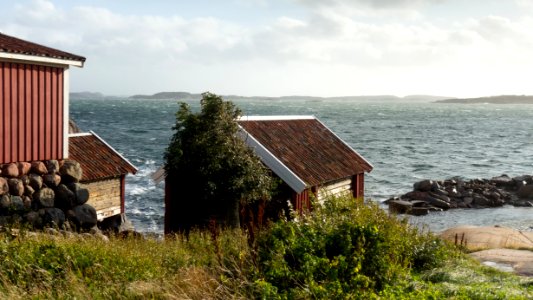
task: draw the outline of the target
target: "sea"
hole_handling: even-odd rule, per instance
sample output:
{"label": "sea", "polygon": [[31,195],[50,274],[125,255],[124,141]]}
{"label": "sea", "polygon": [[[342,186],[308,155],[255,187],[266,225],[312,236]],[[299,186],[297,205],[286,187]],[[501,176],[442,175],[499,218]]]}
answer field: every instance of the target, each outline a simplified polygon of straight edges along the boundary
{"label": "sea", "polygon": [[[385,210],[384,200],[411,191],[413,183],[425,179],[442,180],[454,177],[466,179],[489,178],[505,174],[511,177],[533,174],[533,105],[523,104],[459,104],[381,100],[373,97],[371,101],[279,99],[257,100],[244,99],[231,100],[241,109],[244,115],[314,115],[370,162],[374,168],[365,178],[365,196],[370,201],[377,201]],[[110,99],[71,99],[70,106],[71,116],[83,131],[93,131],[105,140],[138,168],[137,174],[126,176],[126,214],[138,232],[159,234],[163,232],[164,215],[164,183],[154,184],[150,175],[164,164],[163,155],[173,133],[176,112],[179,108],[178,100],[145,100],[115,97]],[[533,230],[533,208],[505,206],[500,208],[480,209],[458,209],[433,213],[419,217],[407,217],[412,224],[436,233],[457,225],[506,226],[522,230]],[[199,100],[185,100],[194,112],[200,109]]]}

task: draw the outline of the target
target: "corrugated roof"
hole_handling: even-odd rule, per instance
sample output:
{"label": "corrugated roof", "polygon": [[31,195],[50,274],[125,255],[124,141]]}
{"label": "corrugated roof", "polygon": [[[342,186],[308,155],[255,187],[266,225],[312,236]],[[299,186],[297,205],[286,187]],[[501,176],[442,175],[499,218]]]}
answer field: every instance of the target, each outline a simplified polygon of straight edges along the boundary
{"label": "corrugated roof", "polygon": [[66,52],[52,48],[24,40],[0,33],[0,52],[35,56],[76,61],[85,62],[87,58]]}
{"label": "corrugated roof", "polygon": [[316,118],[307,116],[281,116],[263,117],[243,117],[237,121],[245,132],[250,135],[292,172],[309,186],[314,186],[349,177],[362,172],[368,172],[372,170],[372,166],[360,155],[343,141]]}
{"label": "corrugated roof", "polygon": [[73,135],[69,137],[69,158],[79,162],[83,170],[82,181],[92,181],[100,179],[115,177],[129,173],[135,174],[137,170],[134,166],[94,133],[85,133],[83,134]]}

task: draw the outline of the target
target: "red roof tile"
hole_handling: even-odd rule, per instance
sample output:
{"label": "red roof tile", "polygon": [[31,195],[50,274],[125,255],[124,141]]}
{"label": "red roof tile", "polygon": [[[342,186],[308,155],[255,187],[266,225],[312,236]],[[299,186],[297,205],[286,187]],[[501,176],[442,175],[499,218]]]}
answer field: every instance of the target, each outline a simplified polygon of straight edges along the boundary
{"label": "red roof tile", "polygon": [[38,44],[30,42],[24,40],[0,33],[0,52],[44,57],[77,61],[84,62],[87,58],[73,54],[55,49]]}
{"label": "red roof tile", "polygon": [[372,170],[372,166],[361,156],[344,142],[323,124],[314,117],[302,118],[263,118],[243,117],[238,122],[243,129],[261,144],[289,169],[309,186],[314,186],[349,177],[362,172],[368,172]]}
{"label": "red roof tile", "polygon": [[108,178],[117,177],[129,173],[135,174],[137,169],[105,142],[93,133],[69,136],[69,158],[79,162],[83,170],[82,181],[91,181]]}

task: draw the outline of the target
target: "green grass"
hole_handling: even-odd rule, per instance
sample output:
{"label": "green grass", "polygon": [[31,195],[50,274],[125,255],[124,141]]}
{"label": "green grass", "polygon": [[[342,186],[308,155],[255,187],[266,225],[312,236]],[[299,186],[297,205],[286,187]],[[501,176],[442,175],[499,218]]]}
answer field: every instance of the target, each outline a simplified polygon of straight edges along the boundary
{"label": "green grass", "polygon": [[281,221],[262,231],[255,244],[250,245],[245,234],[240,231],[223,231],[216,234],[215,241],[211,232],[192,232],[189,237],[175,236],[164,240],[111,237],[109,241],[96,238],[21,233],[15,237],[8,232],[0,234],[0,298],[5,299],[254,299],[497,299],[533,299],[533,278],[520,277],[485,267],[430,234],[409,227],[405,222],[389,216],[374,205],[359,206],[348,199],[337,199],[308,217],[300,218],[295,222]]}

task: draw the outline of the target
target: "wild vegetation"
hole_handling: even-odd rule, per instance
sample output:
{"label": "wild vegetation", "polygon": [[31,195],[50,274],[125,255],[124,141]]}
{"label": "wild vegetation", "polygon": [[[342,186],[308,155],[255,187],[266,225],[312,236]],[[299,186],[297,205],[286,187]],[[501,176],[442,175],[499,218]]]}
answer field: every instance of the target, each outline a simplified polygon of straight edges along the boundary
{"label": "wild vegetation", "polygon": [[238,230],[192,231],[187,238],[182,235],[169,236],[164,239],[111,237],[109,241],[90,237],[35,234],[24,231],[5,231],[0,236],[0,298],[21,299],[33,298],[52,299],[241,299],[518,299],[530,299],[533,295],[533,279],[520,277],[490,269],[470,259],[453,246],[448,245],[429,233],[410,227],[404,222],[388,215],[377,206],[357,204],[351,198],[331,199],[308,216],[296,216],[294,221],[281,220],[262,229],[254,243],[250,243],[245,232]]}

